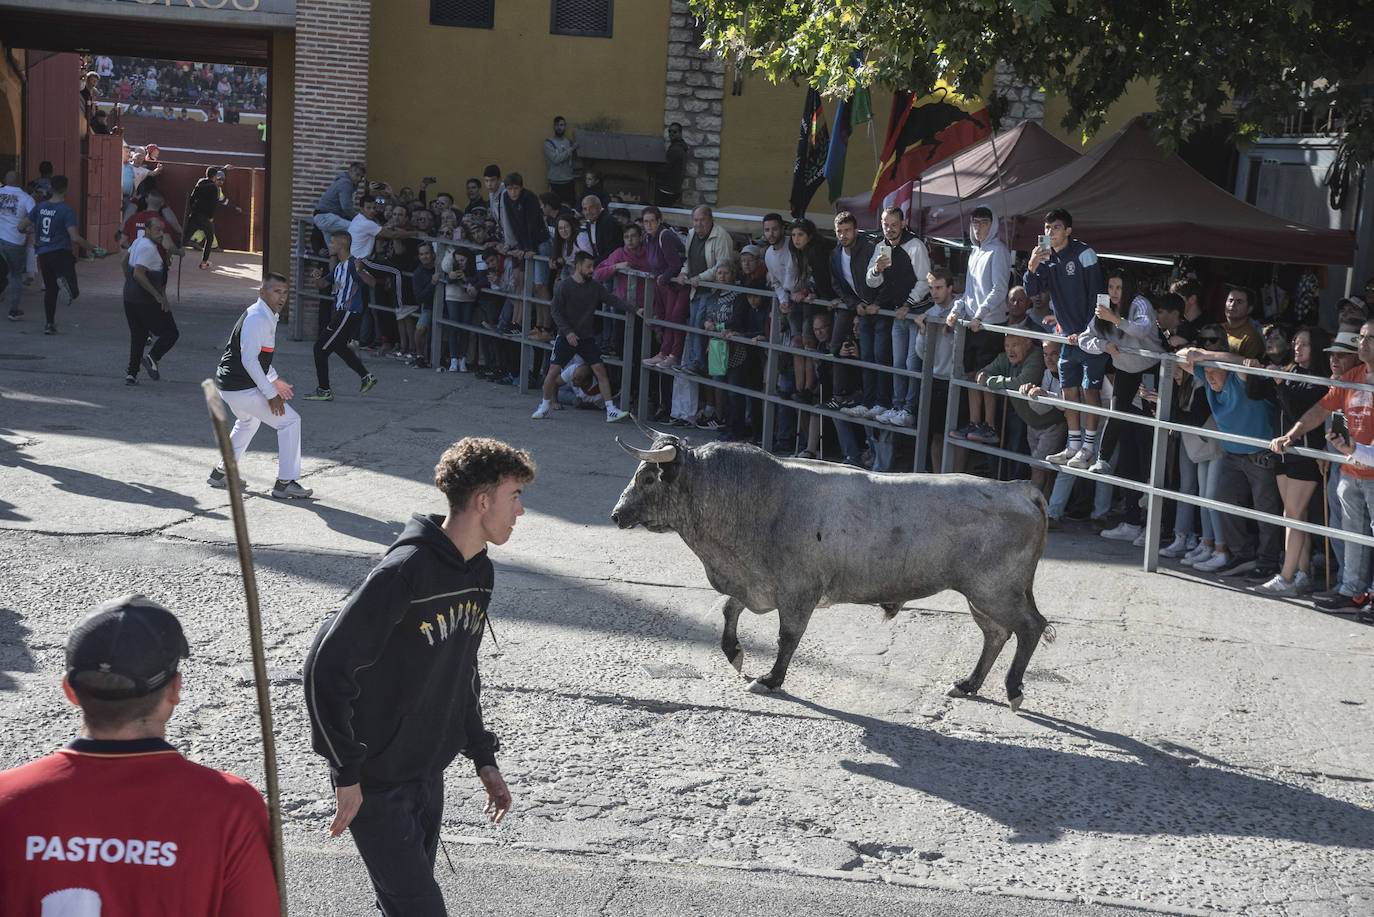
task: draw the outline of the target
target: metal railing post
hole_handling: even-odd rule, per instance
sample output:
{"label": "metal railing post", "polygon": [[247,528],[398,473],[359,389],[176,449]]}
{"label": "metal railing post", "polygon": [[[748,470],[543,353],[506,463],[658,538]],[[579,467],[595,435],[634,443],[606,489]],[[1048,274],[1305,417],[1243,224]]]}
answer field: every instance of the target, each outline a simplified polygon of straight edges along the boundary
{"label": "metal railing post", "polygon": [[[626,275],[626,294],[625,301],[631,307],[624,317],[621,347],[622,360],[621,375],[620,409],[629,412],[635,410],[630,397],[633,387],[633,369],[635,362],[634,334],[636,314],[634,306],[639,277]],[[645,355],[640,355],[640,366]]]}
{"label": "metal railing post", "polygon": [[534,348],[530,344],[529,336],[530,326],[530,313],[533,308],[532,295],[533,260],[526,263],[522,273],[522,289],[518,298],[522,301],[521,314],[521,336],[518,343],[520,356],[519,365],[518,391],[522,396],[529,392],[529,376],[532,366]]}
{"label": "metal railing post", "polygon": [[[652,377],[651,369],[643,362],[653,356],[653,333],[654,307],[656,300],[656,284],[652,277],[643,278],[642,288],[643,316],[638,375],[637,417],[644,422],[651,420],[649,416],[649,390]],[[631,275],[630,281],[640,279]],[[623,376],[629,377],[628,370]]]}
{"label": "metal railing post", "polygon": [[[786,326],[776,296],[770,296],[770,307],[771,313],[768,327],[770,332],[767,338],[768,346],[765,351],[763,400],[762,449],[772,452],[776,427],[778,407],[773,400],[777,395],[778,351],[774,348],[773,332]],[[803,415],[797,411],[799,425]],[[793,390],[800,381],[796,380]]]}
{"label": "metal railing post", "polygon": [[[443,340],[445,332],[441,322],[446,319],[445,311],[446,305],[446,282],[436,283],[431,305],[432,311],[430,330],[430,363],[437,370],[441,368]],[[451,358],[457,358],[459,354],[451,354]]]}
{"label": "metal railing post", "polygon": [[302,292],[305,281],[305,263],[308,250],[310,229],[314,225],[309,221],[298,218],[298,238],[295,256],[294,274],[295,278],[292,311],[292,330],[293,340],[302,340],[304,336],[304,320],[302,298]]}
{"label": "metal railing post", "polygon": [[[942,445],[941,473],[948,474],[953,472],[954,447],[948,435],[956,428],[959,408],[959,399],[963,397],[962,388],[954,384],[954,379],[961,379],[965,376],[964,365],[964,342],[966,332],[964,322],[955,322],[951,373],[948,381],[947,398]],[[941,333],[938,326],[935,333]]]}
{"label": "metal railing post", "polygon": [[[921,388],[918,397],[918,412],[916,432],[915,463],[914,468],[917,473],[926,473],[929,457],[928,448],[931,426],[930,416],[933,393],[934,376],[933,371],[936,347],[936,335],[927,329],[923,334],[923,361],[920,379]],[[927,321],[925,326],[929,329],[931,323]]]}
{"label": "metal railing post", "polygon": [[[1153,429],[1150,483],[1153,488],[1160,489],[1164,487],[1167,464],[1169,437],[1167,428],[1160,426],[1161,421],[1168,422],[1171,418],[1173,379],[1172,365],[1161,359],[1156,385],[1157,397],[1155,415],[1152,424]],[[1157,572],[1159,547],[1163,516],[1163,496],[1156,492],[1148,497],[1146,522],[1146,538],[1143,568],[1146,572]]]}

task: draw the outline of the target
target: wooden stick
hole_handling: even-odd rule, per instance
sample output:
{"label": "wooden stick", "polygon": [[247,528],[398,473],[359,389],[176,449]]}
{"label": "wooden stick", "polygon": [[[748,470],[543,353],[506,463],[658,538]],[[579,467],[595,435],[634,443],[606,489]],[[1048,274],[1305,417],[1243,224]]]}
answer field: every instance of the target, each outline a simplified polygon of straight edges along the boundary
{"label": "wooden stick", "polygon": [[251,650],[262,738],[270,827],[270,849],[279,896],[281,917],[287,916],[287,901],[280,804],[271,705],[254,565],[244,511],[240,478],[230,438],[225,405],[212,380],[206,379],[201,384],[224,465],[247,608]]}

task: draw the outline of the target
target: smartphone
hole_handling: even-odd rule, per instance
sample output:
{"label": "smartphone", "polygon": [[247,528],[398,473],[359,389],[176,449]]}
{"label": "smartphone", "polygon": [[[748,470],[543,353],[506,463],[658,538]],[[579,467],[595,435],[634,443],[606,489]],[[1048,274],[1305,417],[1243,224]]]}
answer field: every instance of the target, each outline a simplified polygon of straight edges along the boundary
{"label": "smartphone", "polygon": [[1345,439],[1350,438],[1345,416],[1343,411],[1337,411],[1332,413],[1331,418],[1331,433],[1335,436]]}
{"label": "smartphone", "polygon": [[1047,251],[1051,249],[1050,237],[1047,235],[1040,235],[1038,238],[1038,244],[1040,249]]}
{"label": "smartphone", "polygon": [[877,251],[878,256],[881,257],[891,258],[891,246],[885,242],[879,245]]}
{"label": "smartphone", "polygon": [[1096,297],[1096,305],[1099,307],[1104,307],[1111,308],[1110,296],[1105,293],[1099,293]]}

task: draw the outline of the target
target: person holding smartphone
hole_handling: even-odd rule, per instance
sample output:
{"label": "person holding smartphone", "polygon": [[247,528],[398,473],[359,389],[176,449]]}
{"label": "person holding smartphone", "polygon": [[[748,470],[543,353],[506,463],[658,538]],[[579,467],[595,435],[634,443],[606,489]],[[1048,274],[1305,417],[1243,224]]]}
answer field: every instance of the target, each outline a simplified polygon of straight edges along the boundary
{"label": "person holding smartphone", "polygon": [[[1271,450],[1281,454],[1307,432],[1321,426],[1332,413],[1342,411],[1348,429],[1352,455],[1357,447],[1374,445],[1374,395],[1368,392],[1332,386],[1321,400],[1307,410],[1287,432],[1271,441]],[[1346,612],[1358,610],[1369,602],[1370,577],[1368,548],[1347,541],[1342,558],[1341,582],[1334,592],[1318,595],[1314,605],[1321,610],[1331,612]],[[1374,467],[1346,464],[1342,466],[1337,492],[1342,511],[1340,528],[1353,533],[1368,533],[1374,518]],[[1374,321],[1365,321],[1356,337],[1358,364],[1340,376],[1344,382],[1374,383],[1370,370],[1374,365]],[[1331,438],[1332,445],[1341,450],[1346,437]]]}
{"label": "person holding smartphone", "polygon": [[[1045,232],[1031,256],[1023,280],[1027,293],[1033,297],[1049,289],[1058,332],[1069,338],[1060,355],[1060,374],[1064,400],[1100,407],[1102,385],[1107,359],[1106,354],[1088,354],[1077,346],[1077,335],[1086,330],[1094,316],[1098,295],[1108,292],[1097,256],[1090,247],[1072,236],[1072,215],[1061,207],[1048,212],[1044,219]],[[1098,415],[1088,413],[1084,418],[1079,411],[1066,410],[1068,437],[1066,449],[1048,457],[1049,462],[1086,470],[1094,463],[1097,453]]]}

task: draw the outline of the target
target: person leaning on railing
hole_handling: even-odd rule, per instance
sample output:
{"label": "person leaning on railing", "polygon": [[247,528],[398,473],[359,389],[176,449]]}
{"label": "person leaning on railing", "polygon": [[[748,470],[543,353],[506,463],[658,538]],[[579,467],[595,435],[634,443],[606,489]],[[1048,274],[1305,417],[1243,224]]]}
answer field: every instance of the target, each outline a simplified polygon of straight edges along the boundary
{"label": "person leaning on railing", "polygon": [[[1179,355],[1192,366],[1195,377],[1206,384],[1205,392],[1220,431],[1261,440],[1269,439],[1273,429],[1276,406],[1273,401],[1252,399],[1245,392],[1245,374],[1196,365],[1201,361],[1242,364],[1244,357],[1228,351],[1193,348],[1185,348]],[[1242,506],[1248,497],[1257,512],[1280,516],[1283,507],[1276,483],[1277,461],[1275,456],[1261,447],[1226,441],[1215,496],[1218,501],[1236,506]],[[1280,529],[1268,523],[1259,523],[1258,542],[1247,532],[1246,519],[1223,512],[1216,553],[1211,560],[1193,565],[1195,570],[1229,576],[1246,575],[1250,580],[1267,581],[1279,571]]]}
{"label": "person leaning on railing", "polygon": [[[1246,381],[1247,394],[1252,398],[1274,398],[1280,408],[1280,429],[1289,429],[1329,391],[1322,352],[1330,341],[1329,335],[1319,327],[1301,329],[1291,340],[1292,361],[1281,368],[1288,372],[1304,375],[1306,379],[1276,379],[1266,376],[1251,375]],[[1305,522],[1311,498],[1323,479],[1317,460],[1303,456],[1285,454],[1280,457],[1277,480],[1285,518]],[[1260,592],[1271,595],[1297,595],[1310,591],[1310,536],[1304,531],[1286,528],[1283,567],[1273,578],[1257,587]],[[1299,444],[1320,452],[1323,447],[1322,429],[1318,427],[1308,432]],[[1248,359],[1245,365],[1258,366],[1261,361]],[[1278,365],[1269,363],[1267,369],[1280,369]]]}
{"label": "person leaning on railing", "polygon": [[[1304,434],[1322,425],[1331,413],[1342,410],[1352,443],[1366,446],[1374,443],[1374,412],[1371,408],[1371,393],[1333,386],[1321,400],[1310,408],[1285,433],[1271,442],[1271,449],[1281,455]],[[1366,600],[1370,585],[1369,550],[1362,545],[1347,541],[1344,548],[1341,583],[1334,592],[1318,595],[1315,605],[1326,612],[1358,610]],[[1374,469],[1348,464],[1342,466],[1338,493],[1342,510],[1341,527],[1344,531],[1362,534],[1369,532],[1374,510]],[[1340,377],[1343,381],[1367,384],[1372,381],[1369,368],[1374,367],[1374,321],[1366,321],[1361,327],[1356,340],[1359,363]]]}

